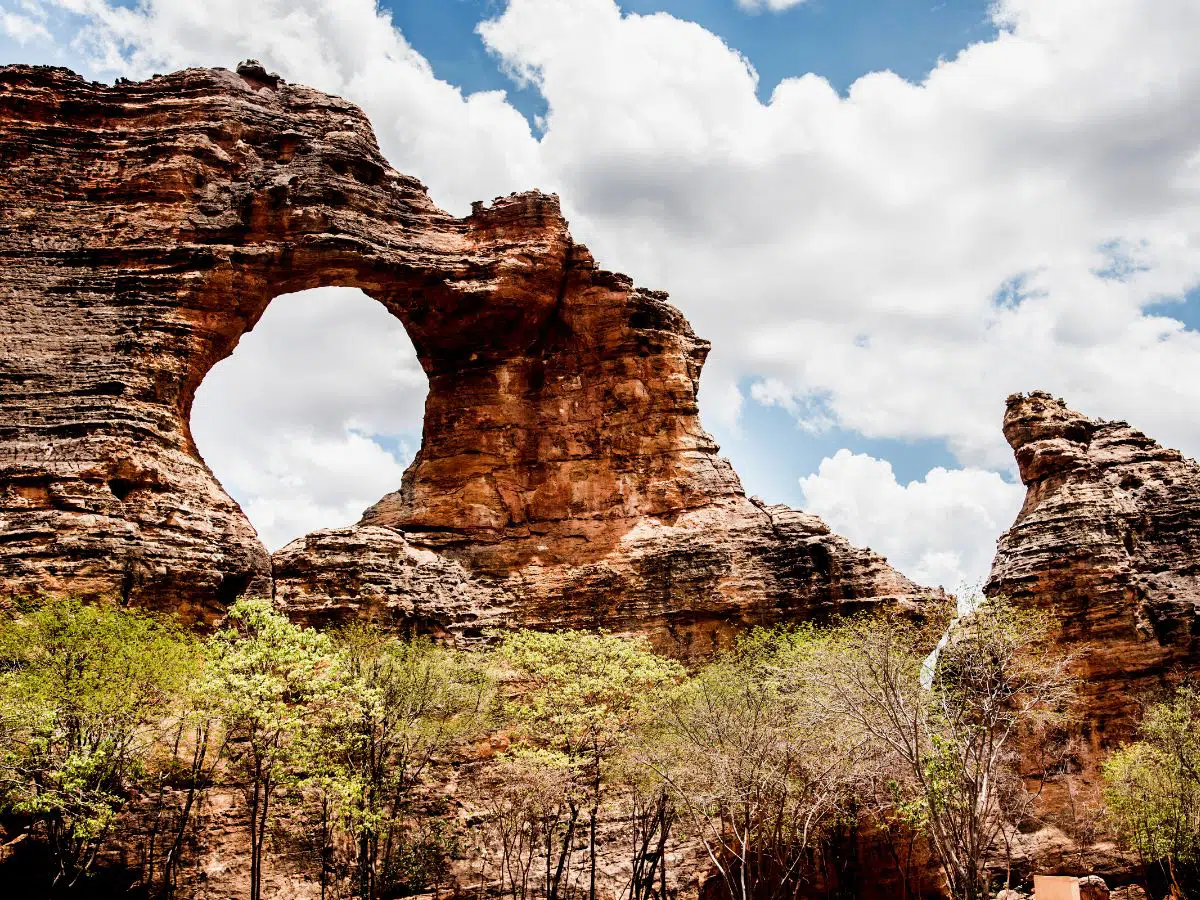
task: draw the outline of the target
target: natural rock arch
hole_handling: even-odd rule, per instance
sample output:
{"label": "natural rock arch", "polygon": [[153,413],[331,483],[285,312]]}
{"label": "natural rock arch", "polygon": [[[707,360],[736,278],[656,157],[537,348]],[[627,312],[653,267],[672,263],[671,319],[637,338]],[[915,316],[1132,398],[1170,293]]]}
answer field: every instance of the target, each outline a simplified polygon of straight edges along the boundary
{"label": "natural rock arch", "polygon": [[274,298],[255,327],[243,336],[233,353],[210,370],[195,395],[189,425],[200,454],[219,482],[245,511],[269,551],[313,530],[356,523],[365,509],[401,484],[403,474],[418,449],[429,382],[402,323],[377,301],[356,288],[317,288]]}
{"label": "natural rock arch", "polygon": [[[854,550],[812,516],[751,501],[699,422],[696,397],[707,348],[664,296],[597,268],[586,249],[572,241],[555,197],[535,192],[503,198],[459,220],[434,207],[418,182],[389,167],[362,112],[343,100],[284,82],[252,63],[235,71],[194,69],[140,83],[89,84],[66,70],[17,66],[0,69],[0,158],[6,167],[0,223],[0,579],[8,593],[67,589],[210,617],[237,594],[273,592],[302,615],[323,617],[366,605],[465,632],[501,618],[531,624],[599,624],[674,632],[741,620],[768,620],[860,602],[913,597],[920,591],[869,551]],[[279,294],[328,285],[361,288],[404,322],[430,383],[421,449],[398,490],[368,510],[358,528],[316,533],[269,558],[244,516],[202,463],[186,425],[196,388]]]}

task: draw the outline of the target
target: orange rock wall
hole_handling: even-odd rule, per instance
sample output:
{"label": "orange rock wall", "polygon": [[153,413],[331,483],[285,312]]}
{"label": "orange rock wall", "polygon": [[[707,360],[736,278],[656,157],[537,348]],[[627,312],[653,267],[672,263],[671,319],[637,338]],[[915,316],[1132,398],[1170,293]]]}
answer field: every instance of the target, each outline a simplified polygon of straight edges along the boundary
{"label": "orange rock wall", "polygon": [[1136,862],[1119,852],[1101,826],[1094,842],[1082,837],[1078,825],[1098,813],[1102,786],[1099,767],[1108,752],[1133,738],[1143,702],[1155,700],[1200,662],[1200,466],[1124,423],[1090,419],[1049,394],[1035,392],[1009,397],[1003,431],[1013,449],[1028,495],[1014,525],[1001,537],[987,590],[1048,613],[1057,626],[1055,637],[1060,649],[1073,655],[1079,695],[1078,724],[1074,729],[1075,748],[1064,773],[1043,788],[1042,807],[1047,823],[1032,844],[1048,865],[1071,863],[1066,871],[1128,872]]}
{"label": "orange rock wall", "polygon": [[[419,182],[389,167],[362,112],[343,100],[285,82],[251,62],[234,71],[194,69],[140,83],[90,84],[62,68],[0,67],[0,590],[12,596],[45,590],[120,596],[128,602],[210,618],[241,593],[272,593],[299,616],[315,620],[368,611],[475,635],[488,624],[583,624],[708,635],[736,624],[832,611],[846,604],[913,598],[921,591],[868,551],[853,549],[812,516],[753,504],[697,418],[698,379],[708,348],[665,297],[597,267],[586,249],[572,241],[555,197],[534,192],[503,198],[459,220],[434,207]],[[232,351],[275,295],[328,284],[361,288],[404,322],[430,382],[422,446],[399,489],[367,511],[359,528],[313,534],[269,558],[246,518],[203,463],[187,427],[193,395],[209,369]]]}

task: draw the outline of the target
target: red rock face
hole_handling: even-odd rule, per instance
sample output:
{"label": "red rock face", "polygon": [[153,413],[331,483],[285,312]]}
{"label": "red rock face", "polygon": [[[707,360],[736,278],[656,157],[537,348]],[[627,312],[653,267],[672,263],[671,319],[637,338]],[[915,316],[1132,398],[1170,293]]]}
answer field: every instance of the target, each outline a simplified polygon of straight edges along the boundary
{"label": "red rock face", "polygon": [[1124,423],[1089,419],[1044,392],[1009,397],[1003,430],[1014,451],[1028,496],[1014,526],[1001,538],[987,590],[1049,612],[1060,626],[1056,639],[1077,658],[1082,719],[1078,732],[1080,746],[1073,772],[1047,789],[1044,805],[1051,826],[1041,835],[1048,858],[1066,858],[1080,852],[1102,871],[1118,871],[1127,865],[1104,836],[1093,846],[1077,847],[1071,821],[1097,800],[1100,787],[1098,767],[1109,749],[1132,738],[1140,704],[1200,662],[1197,621],[1200,604],[1200,466]]}
{"label": "red rock face", "polygon": [[[237,71],[193,69],[141,83],[89,84],[64,69],[0,68],[0,586],[9,595],[45,590],[118,595],[134,603],[210,617],[241,593],[271,593],[302,617],[318,619],[370,609],[472,635],[488,624],[591,624],[673,633],[838,609],[847,604],[912,598],[922,592],[871,552],[853,549],[812,516],[751,502],[697,417],[697,385],[708,348],[661,293],[635,288],[627,277],[603,271],[569,234],[555,197],[534,193],[506,197],[459,220],[435,208],[418,182],[393,170],[381,156],[369,124],[357,107],[244,64]],[[404,322],[430,381],[422,447],[399,489],[368,510],[358,528],[313,534],[271,557],[198,455],[187,425],[193,394],[213,364],[230,354],[276,295],[328,284],[361,288]]]}

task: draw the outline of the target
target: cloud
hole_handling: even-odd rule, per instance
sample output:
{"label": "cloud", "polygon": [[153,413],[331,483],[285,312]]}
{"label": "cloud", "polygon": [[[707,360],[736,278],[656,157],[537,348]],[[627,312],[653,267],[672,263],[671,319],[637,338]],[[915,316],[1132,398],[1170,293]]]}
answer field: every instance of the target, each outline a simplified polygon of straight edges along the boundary
{"label": "cloud", "polygon": [[808,0],[736,0],[738,6],[744,10],[751,12],[759,12],[763,11],[778,12],[793,8],[808,2]]}
{"label": "cloud", "polygon": [[[1189,112],[1200,99],[1200,63],[1189,48],[1200,29],[1200,7],[1185,0],[1105,0],[1101,17],[1094,3],[1009,0],[996,8],[1000,34],[940,64],[920,85],[883,72],[862,77],[843,98],[815,74],[784,80],[762,104],[752,66],[713,34],[669,15],[621,16],[607,0],[585,0],[565,12],[552,0],[512,0],[503,15],[480,30],[489,47],[540,88],[550,104],[540,148],[543,164],[561,186],[575,228],[604,261],[670,290],[701,333],[718,337],[704,388],[754,375],[791,391],[800,410],[819,397],[821,414],[867,436],[944,439],[967,465],[1006,466],[1012,461],[997,426],[1007,393],[1043,385],[1096,414],[1124,416],[1136,408],[1144,426],[1173,443],[1200,449],[1200,425],[1177,414],[1200,400],[1200,344],[1195,333],[1160,313],[1159,298],[1180,295],[1200,280],[1200,121]],[[1114,243],[1137,247],[1144,267],[1123,280],[1102,277],[1105,252]],[[1000,304],[996,295],[1017,278],[1024,287],[1018,303]],[[705,416],[720,421],[722,411],[705,399]]]}
{"label": "cloud", "polygon": [[858,545],[869,546],[888,557],[891,563],[918,583],[955,590],[974,587],[988,577],[996,537],[1012,523],[1024,497],[1024,489],[995,473],[976,469],[932,469],[923,480],[899,485],[889,462],[843,449],[821,462],[817,473],[800,479],[807,509],[821,516],[834,529]]}
{"label": "cloud", "polygon": [[[992,9],[998,34],[940,63],[920,84],[881,71],[862,77],[842,96],[815,73],[786,79],[761,102],[757,74],[747,58],[695,23],[665,14],[623,15],[612,0],[512,0],[478,31],[504,68],[542,93],[549,108],[539,137],[499,92],[468,95],[439,80],[371,0],[147,0],[130,9],[98,0],[55,0],[75,21],[73,46],[92,60],[93,74],[140,76],[192,64],[229,64],[253,55],[290,78],[346,95],[366,108],[393,163],[428,183],[435,200],[461,213],[470,201],[529,187],[560,191],[575,233],[604,262],[649,286],[668,289],[701,335],[716,339],[701,391],[704,418],[718,432],[734,429],[746,380],[815,431],[831,425],[869,437],[944,441],[966,468],[1007,469],[1013,462],[998,428],[1004,399],[1012,391],[1044,387],[1093,415],[1126,419],[1193,456],[1200,452],[1200,419],[1179,414],[1200,404],[1200,335],[1177,318],[1185,308],[1167,303],[1200,284],[1200,57],[1200,5],[1191,0],[999,0]],[[382,387],[372,413],[394,425]]]}
{"label": "cloud", "polygon": [[399,486],[403,470],[415,452],[428,383],[402,324],[377,302],[356,289],[329,288],[278,297],[231,357],[217,364],[200,387],[193,406],[192,433],[202,455],[230,493],[238,499],[271,550],[312,530],[353,524],[365,508]]}
{"label": "cloud", "polygon": [[270,441],[247,441],[241,449],[258,450],[248,456],[236,453],[223,460],[219,470],[228,490],[236,496],[265,544],[272,552],[297,537],[322,528],[345,527],[357,522],[366,507],[398,487],[406,463],[367,436],[349,431],[336,438],[323,438],[307,432],[274,432]]}
{"label": "cloud", "polygon": [[35,41],[47,41],[51,39],[51,34],[44,25],[29,16],[0,9],[0,31],[18,43],[23,45]]}

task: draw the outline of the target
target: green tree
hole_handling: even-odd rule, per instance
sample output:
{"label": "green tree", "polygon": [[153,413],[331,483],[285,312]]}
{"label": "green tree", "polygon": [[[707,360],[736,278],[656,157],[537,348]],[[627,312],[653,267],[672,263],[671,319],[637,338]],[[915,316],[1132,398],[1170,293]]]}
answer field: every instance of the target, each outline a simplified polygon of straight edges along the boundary
{"label": "green tree", "polygon": [[1073,693],[1068,657],[1053,650],[1047,619],[1037,613],[1016,608],[1004,598],[990,598],[951,624],[939,646],[940,623],[935,619],[922,625],[896,615],[854,620],[836,632],[809,679],[813,695],[831,718],[851,727],[873,752],[877,771],[891,774],[885,782],[908,821],[923,828],[955,900],[973,900],[986,894],[988,855],[1028,813],[1031,796],[1024,788],[1018,772],[1018,738],[1061,722]]}
{"label": "green tree", "polygon": [[735,900],[794,897],[809,874],[805,869],[830,826],[844,816],[853,793],[853,769],[856,747],[842,742],[830,723],[817,722],[798,677],[819,639],[811,629],[755,631],[670,694],[657,729],[649,733],[646,753],[663,775],[694,834],[699,838],[727,891]]}
{"label": "green tree", "polygon": [[355,845],[354,871],[357,890],[363,899],[387,895],[431,870],[431,855],[442,839],[413,816],[414,790],[431,763],[454,742],[478,727],[491,694],[488,674],[469,655],[437,645],[425,638],[398,639],[371,626],[351,626],[337,635],[334,676],[339,684],[338,701],[330,710],[320,739],[324,756],[333,763],[332,775],[337,779],[342,820]]}
{"label": "green tree", "polygon": [[86,605],[72,598],[47,600],[0,623],[0,799],[6,810],[32,817],[35,829],[44,835],[56,866],[51,876],[51,891],[73,886],[91,870],[100,851],[113,836],[114,825],[143,776],[163,719],[168,716],[187,673],[190,646],[175,628],[162,621],[106,603]]}
{"label": "green tree", "polygon": [[220,717],[218,691],[214,688],[211,646],[195,635],[182,636],[187,645],[184,661],[183,686],[176,694],[176,701],[162,720],[162,726],[148,765],[148,828],[143,844],[145,858],[145,883],[166,898],[174,897],[190,830],[204,795],[224,759],[225,733]]}
{"label": "green tree", "polygon": [[228,759],[245,792],[250,849],[250,900],[260,900],[262,887],[263,853],[277,794],[282,786],[302,778],[305,755],[304,734],[314,729],[336,700],[337,682],[331,675],[333,662],[330,638],[308,628],[297,627],[275,610],[269,600],[241,599],[229,609],[226,626],[213,637],[211,686],[228,739]]}
{"label": "green tree", "polygon": [[1114,753],[1103,766],[1107,814],[1125,845],[1139,853],[1149,863],[1162,863],[1177,893],[1183,895],[1184,887],[1194,880],[1196,866],[1200,861],[1200,692],[1190,687],[1179,690],[1170,701],[1153,704],[1147,710],[1139,729],[1139,741]]}
{"label": "green tree", "polygon": [[[654,698],[684,676],[680,665],[654,653],[644,639],[572,630],[554,632],[516,631],[505,636],[499,648],[500,657],[511,667],[520,683],[520,696],[509,704],[509,714],[521,725],[531,746],[563,754],[566,766],[574,772],[587,808],[589,860],[588,898],[596,900],[596,831],[599,808],[605,797],[606,766],[625,745]],[[574,818],[563,834],[563,846],[568,847],[574,837]]]}

